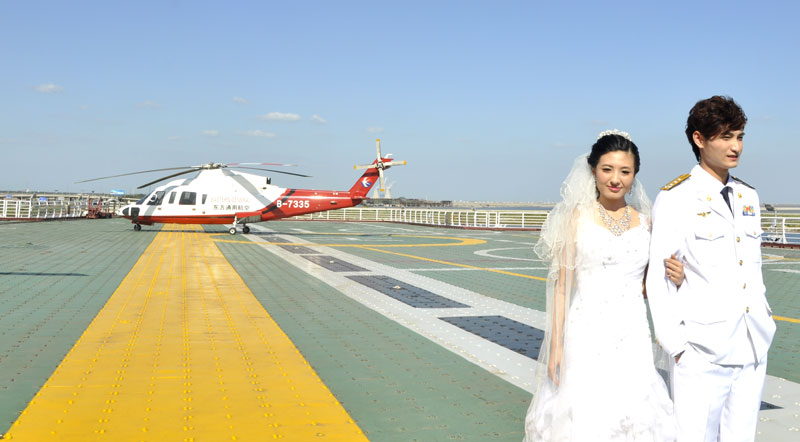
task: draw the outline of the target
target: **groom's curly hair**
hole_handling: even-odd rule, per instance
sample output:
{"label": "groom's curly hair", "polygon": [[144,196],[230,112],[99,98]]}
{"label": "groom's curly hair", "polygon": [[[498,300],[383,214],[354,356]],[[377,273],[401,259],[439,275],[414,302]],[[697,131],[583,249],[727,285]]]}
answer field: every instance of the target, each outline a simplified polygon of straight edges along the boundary
{"label": "groom's curly hair", "polygon": [[747,118],[743,110],[730,96],[714,96],[697,102],[690,111],[685,132],[697,160],[700,161],[700,151],[693,139],[693,135],[696,130],[707,139],[711,139],[727,131],[734,130],[743,130],[747,122]]}

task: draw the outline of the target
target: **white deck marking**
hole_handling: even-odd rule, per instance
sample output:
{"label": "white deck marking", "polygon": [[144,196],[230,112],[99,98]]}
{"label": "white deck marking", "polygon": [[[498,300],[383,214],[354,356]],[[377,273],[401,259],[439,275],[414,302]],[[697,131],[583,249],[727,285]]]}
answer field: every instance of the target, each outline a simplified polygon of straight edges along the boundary
{"label": "white deck marking", "polygon": [[[377,274],[389,276],[470,306],[472,308],[442,308],[436,309],[414,308],[381,293],[348,279],[347,275],[363,275],[367,272],[331,272],[281,248],[264,244],[265,249],[331,286],[350,298],[419,334],[505,380],[532,393],[535,388],[533,381],[537,362],[499,345],[438,319],[442,317],[463,316],[498,315],[541,329],[545,327],[545,313],[492,298],[420,275],[412,273],[429,269],[400,269],[388,266],[332,248],[320,246],[307,246],[320,252],[365,268]],[[756,442],[765,442],[794,440],[800,429],[800,384],[767,374],[762,400],[783,408],[760,411]],[[282,233],[282,237],[302,243],[307,241]],[[775,271],[798,273],[792,269],[769,269]],[[254,235],[250,238],[257,242],[266,243],[263,239]],[[796,264],[796,262],[778,261],[769,264]],[[260,226],[250,226],[266,232],[275,232]],[[442,271],[448,269],[430,269],[430,271]],[[424,234],[414,229],[415,234]]]}
{"label": "white deck marking", "polygon": [[511,257],[499,255],[495,255],[490,252],[509,250],[529,250],[532,255],[533,251],[529,248],[525,247],[514,247],[512,248],[500,248],[481,250],[473,252],[476,255],[506,260],[532,261],[540,261],[539,259]]}
{"label": "white deck marking", "polygon": [[[332,272],[310,262],[302,257],[268,243],[261,237],[250,237],[255,241],[263,243],[262,247],[303,271],[319,279],[354,300],[419,334],[520,388],[533,392],[536,361],[437,318],[443,317],[458,316],[500,315],[542,330],[545,325],[545,313],[489,297],[414,273],[408,270],[388,266],[330,247],[307,245],[307,247],[364,268],[376,274],[388,276],[470,306],[465,309],[437,309],[415,308],[347,278],[347,272]],[[307,242],[281,232],[282,237],[302,243]],[[259,226],[254,226],[267,233],[275,231]]]}

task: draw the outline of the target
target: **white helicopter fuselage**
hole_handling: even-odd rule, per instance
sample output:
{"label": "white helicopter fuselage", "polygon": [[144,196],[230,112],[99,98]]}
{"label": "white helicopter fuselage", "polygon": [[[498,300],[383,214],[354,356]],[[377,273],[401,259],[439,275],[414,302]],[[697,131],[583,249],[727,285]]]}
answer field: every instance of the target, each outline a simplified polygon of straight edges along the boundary
{"label": "white helicopter fuselage", "polygon": [[137,226],[158,223],[199,224],[232,224],[235,231],[235,225],[278,219],[310,213],[355,206],[365,199],[367,193],[378,179],[378,172],[374,167],[365,172],[349,191],[312,190],[284,188],[270,184],[268,177],[224,169],[201,170],[195,178],[174,180],[161,186],[134,204],[127,205],[118,210],[118,215],[132,220]]}

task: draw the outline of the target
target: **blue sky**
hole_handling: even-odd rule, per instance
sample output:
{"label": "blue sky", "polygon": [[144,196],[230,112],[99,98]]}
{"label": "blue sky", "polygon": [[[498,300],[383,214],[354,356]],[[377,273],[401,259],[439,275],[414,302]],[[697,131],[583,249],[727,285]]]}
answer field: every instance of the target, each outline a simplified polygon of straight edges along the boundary
{"label": "blue sky", "polygon": [[158,174],[78,184],[74,181],[125,172],[215,162],[289,162],[301,165],[289,171],[314,175],[308,179],[274,175],[273,183],[288,187],[347,190],[360,175],[351,166],[374,160],[374,140],[381,137],[383,150],[410,164],[387,172],[394,196],[483,201],[553,201],[574,157],[588,150],[600,131],[613,128],[629,131],[641,150],[641,178],[652,198],[660,185],[689,170],[695,161],[683,132],[687,112],[696,101],[715,94],[732,95],[749,115],[744,156],[734,174],[757,187],[764,202],[800,203],[797,184],[791,181],[800,163],[796,132],[799,126],[800,33],[795,2],[541,2],[537,1],[269,2],[216,1],[56,2],[0,0],[0,149],[3,158],[0,188],[72,191],[123,189],[130,192]]}

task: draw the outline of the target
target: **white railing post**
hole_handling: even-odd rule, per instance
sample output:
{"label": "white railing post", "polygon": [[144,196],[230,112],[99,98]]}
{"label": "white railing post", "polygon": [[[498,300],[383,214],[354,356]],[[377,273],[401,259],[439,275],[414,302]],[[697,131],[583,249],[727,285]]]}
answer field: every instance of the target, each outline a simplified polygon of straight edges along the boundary
{"label": "white railing post", "polygon": [[786,233],[786,229],[785,222],[786,224],[786,219],[787,218],[783,217],[781,219],[781,227],[782,239],[782,243],[785,244],[787,243]]}

